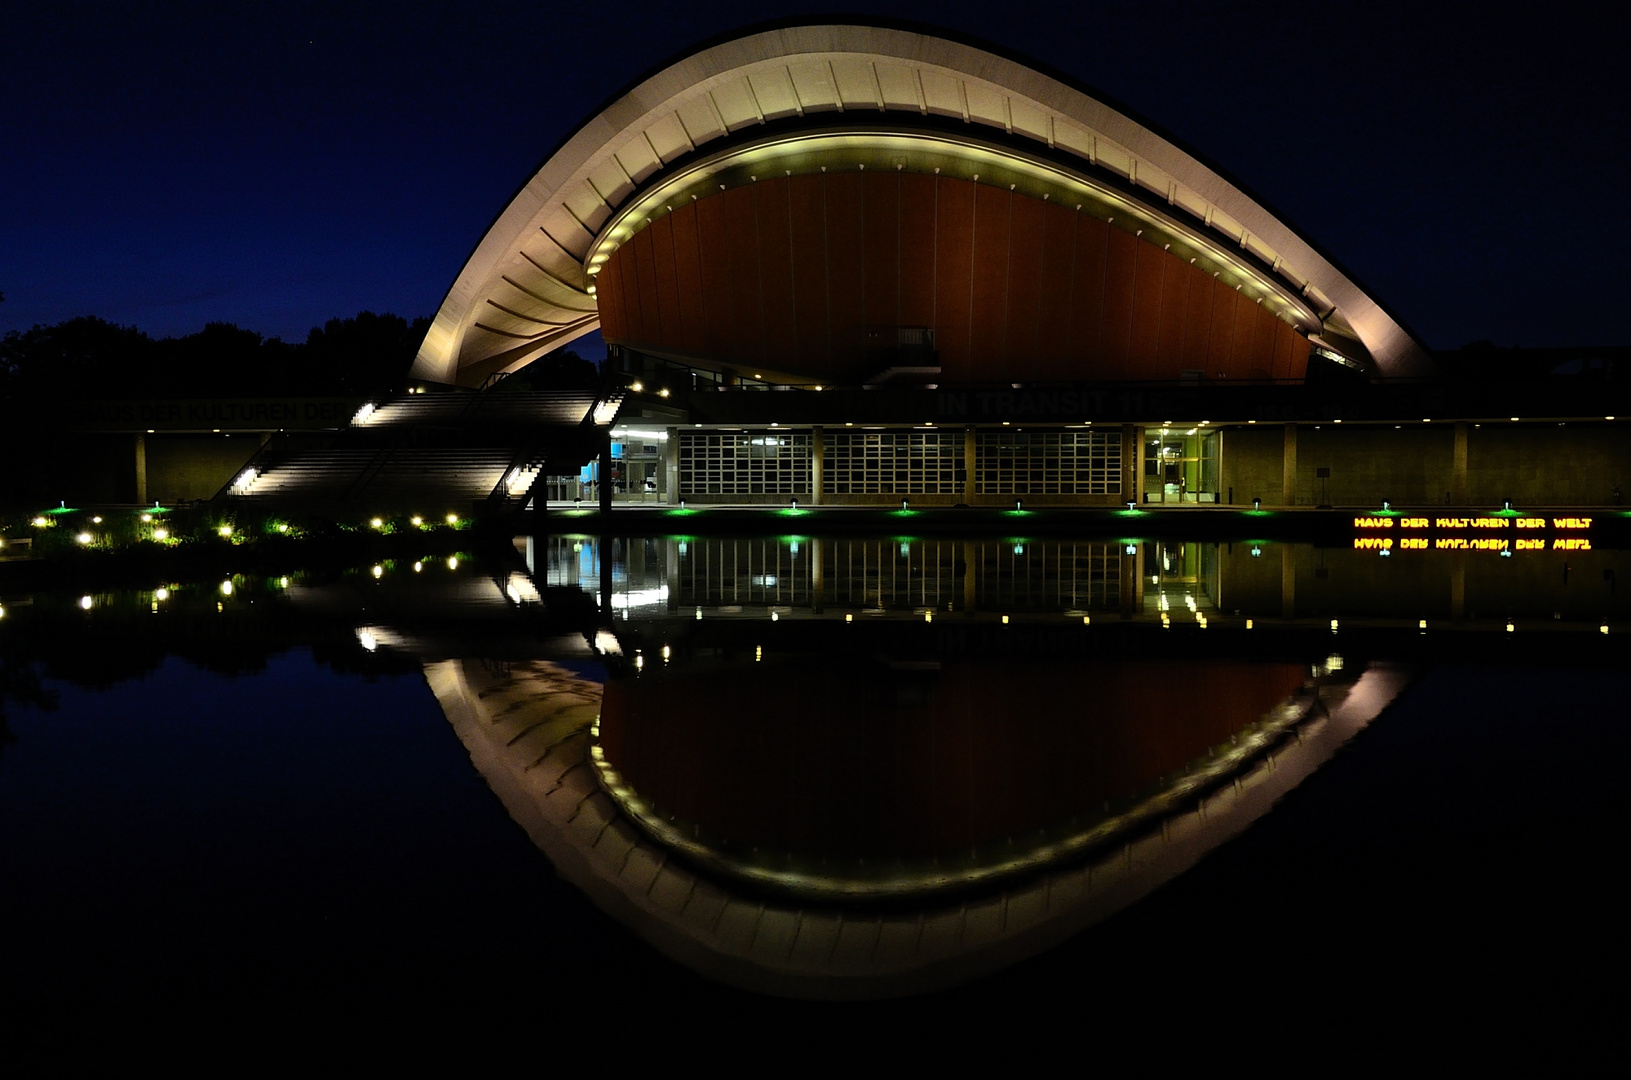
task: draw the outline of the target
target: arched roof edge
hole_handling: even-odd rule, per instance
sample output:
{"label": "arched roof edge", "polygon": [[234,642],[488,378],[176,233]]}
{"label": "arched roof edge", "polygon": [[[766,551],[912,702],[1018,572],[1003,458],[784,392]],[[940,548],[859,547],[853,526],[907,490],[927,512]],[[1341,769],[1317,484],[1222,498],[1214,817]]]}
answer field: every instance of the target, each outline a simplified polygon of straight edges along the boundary
{"label": "arched roof edge", "polygon": [[[1204,169],[1287,232],[1341,277],[1337,290],[1348,294],[1330,297],[1351,322],[1363,322],[1366,315],[1377,311],[1408,339],[1404,351],[1430,363],[1431,352],[1416,333],[1325,248],[1234,175],[1155,122],[1078,77],[1005,46],[926,22],[869,15],[837,13],[818,16],[806,15],[766,21],[708,37],[671,54],[620,86],[550,149],[490,221],[455,276],[415,362],[413,372],[418,377],[455,381],[458,366],[457,345],[474,296],[459,304],[457,316],[446,310],[462,285],[478,284],[466,280],[483,249],[495,243],[505,247],[535,216],[545,199],[528,200],[529,191],[564,151],[641,90],[689,60],[733,43],[782,31],[838,27],[906,33],[942,41],[1000,59],[1078,93],[1168,146]],[[495,230],[510,215],[521,219],[517,229],[495,237]],[[426,355],[444,351],[435,345],[446,343],[444,356]]]}

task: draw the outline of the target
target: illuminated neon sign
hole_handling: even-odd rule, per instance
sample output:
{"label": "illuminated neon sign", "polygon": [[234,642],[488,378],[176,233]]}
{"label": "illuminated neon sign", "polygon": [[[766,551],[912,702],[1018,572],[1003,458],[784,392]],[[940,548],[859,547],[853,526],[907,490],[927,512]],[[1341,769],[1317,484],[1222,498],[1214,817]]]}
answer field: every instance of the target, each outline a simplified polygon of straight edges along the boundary
{"label": "illuminated neon sign", "polygon": [[[1405,516],[1359,515],[1352,520],[1356,535],[1353,544],[1355,550],[1400,551],[1448,550],[1509,552],[1553,551],[1587,551],[1592,549],[1589,538],[1578,535],[1554,535],[1558,533],[1580,533],[1590,529],[1594,518],[1582,516]],[[1391,530],[1418,534],[1394,537],[1377,533]],[[1498,535],[1503,531],[1521,533],[1517,537]],[[1550,537],[1535,535],[1541,532],[1553,533]]]}

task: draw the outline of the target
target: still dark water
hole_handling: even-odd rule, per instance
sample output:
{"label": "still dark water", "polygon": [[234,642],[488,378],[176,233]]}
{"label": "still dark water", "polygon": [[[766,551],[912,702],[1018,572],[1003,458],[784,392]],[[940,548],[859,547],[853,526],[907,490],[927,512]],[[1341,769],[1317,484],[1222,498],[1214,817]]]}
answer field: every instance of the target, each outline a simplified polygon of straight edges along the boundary
{"label": "still dark water", "polygon": [[[230,597],[210,583],[139,595],[6,597],[0,639],[10,687],[41,677],[3,703],[10,742],[0,752],[0,993],[14,1002],[254,1000],[280,1004],[467,994],[557,1005],[637,987],[689,1007],[783,1011],[866,1008],[888,1015],[943,1015],[944,1008],[1076,1013],[1102,1021],[1152,1008],[1230,1014],[1246,992],[1258,1008],[1375,1011],[1432,1001],[1446,1023],[1566,1004],[1588,1013],[1602,1002],[1591,975],[1624,962],[1622,850],[1631,804],[1623,773],[1631,746],[1631,668],[1588,627],[1457,631],[1474,644],[1426,654],[1397,627],[1393,639],[1422,672],[1393,708],[1246,833],[1137,905],[1049,953],[968,986],[909,1001],[829,1007],[758,998],[705,981],[654,952],[561,880],[481,779],[415,665],[421,656],[549,651],[592,679],[606,672],[572,621],[540,617],[574,591],[594,609],[609,596],[624,639],[695,621],[694,606],[711,622],[875,608],[913,619],[967,599],[1028,614],[1148,623],[1139,662],[1180,665],[1193,642],[1157,628],[1162,609],[1211,612],[1215,631],[1227,630],[1249,579],[1225,577],[1231,554],[1145,545],[1137,594],[1108,587],[1084,555],[1053,551],[1055,569],[1017,580],[994,552],[990,577],[890,540],[878,546],[946,573],[826,572],[818,595],[765,595],[793,579],[734,547],[735,570],[711,575],[647,540],[610,544],[611,587],[599,581],[601,548],[587,539],[517,554],[285,582],[239,581]],[[1287,600],[1280,571],[1255,603],[1276,608],[1315,656],[1339,647],[1313,582],[1344,577],[1341,562]],[[1440,608],[1443,596],[1403,597],[1389,616],[1362,587],[1373,624]],[[1509,612],[1558,604],[1527,586],[1502,602]],[[1476,585],[1456,602],[1495,604]]]}

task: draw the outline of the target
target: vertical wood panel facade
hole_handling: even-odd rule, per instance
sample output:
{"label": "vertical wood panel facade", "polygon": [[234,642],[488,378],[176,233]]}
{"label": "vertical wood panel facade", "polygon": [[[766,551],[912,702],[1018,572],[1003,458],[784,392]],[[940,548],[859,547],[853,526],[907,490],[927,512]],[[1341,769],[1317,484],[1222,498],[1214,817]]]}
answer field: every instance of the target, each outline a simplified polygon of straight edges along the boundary
{"label": "vertical wood panel facade", "polygon": [[652,222],[613,253],[596,280],[605,340],[709,360],[752,374],[764,370],[827,382],[861,381],[894,364],[921,364],[923,356],[899,351],[902,331],[932,329],[944,382],[1171,380],[1190,370],[1209,377],[1297,379],[1305,373],[1309,343],[1290,325],[1248,296],[1153,243],[1077,210],[951,177],[860,170],[764,180],[696,200]]}

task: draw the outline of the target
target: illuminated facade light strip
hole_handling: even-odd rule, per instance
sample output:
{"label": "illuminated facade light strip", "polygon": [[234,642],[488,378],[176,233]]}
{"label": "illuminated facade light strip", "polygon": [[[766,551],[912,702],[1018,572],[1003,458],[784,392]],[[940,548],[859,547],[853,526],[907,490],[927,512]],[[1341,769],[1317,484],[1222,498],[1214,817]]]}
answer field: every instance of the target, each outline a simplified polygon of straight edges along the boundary
{"label": "illuminated facade light strip", "polygon": [[[1305,334],[1318,333],[1323,321],[1290,282],[1269,277],[1205,233],[1102,182],[1048,161],[972,138],[880,128],[860,131],[849,129],[791,133],[718,152],[664,177],[628,202],[603,225],[585,260],[593,276],[616,249],[672,206],[720,192],[719,176],[755,166],[768,175],[811,175],[825,166],[866,164],[863,158],[894,154],[911,156],[913,163],[900,170],[923,174],[933,171],[935,163],[951,177],[968,171],[977,183],[980,171],[998,167],[1041,186],[1060,189],[1118,215],[1123,213],[1197,251],[1198,258],[1272,298]],[[799,169],[782,169],[782,165],[798,159]]]}

